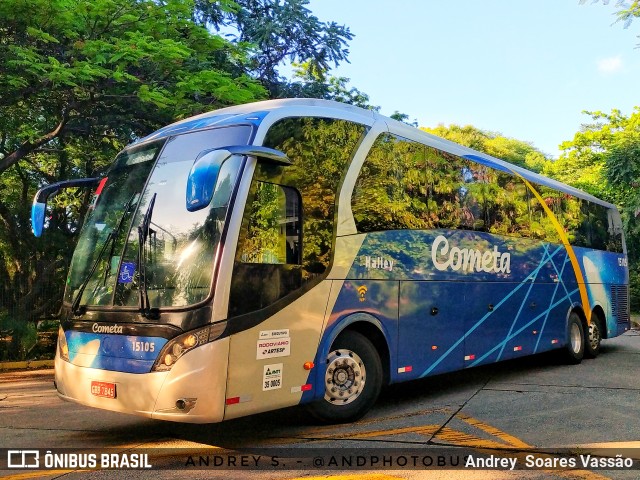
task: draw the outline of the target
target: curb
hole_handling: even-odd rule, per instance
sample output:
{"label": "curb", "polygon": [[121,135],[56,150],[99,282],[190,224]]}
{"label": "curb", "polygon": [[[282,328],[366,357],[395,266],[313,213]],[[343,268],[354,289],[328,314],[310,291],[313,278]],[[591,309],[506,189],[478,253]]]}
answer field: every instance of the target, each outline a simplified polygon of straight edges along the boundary
{"label": "curb", "polygon": [[8,362],[0,362],[0,372],[4,372],[14,370],[20,370],[40,368],[47,367],[52,368],[54,365],[54,360],[28,360],[30,361]]}

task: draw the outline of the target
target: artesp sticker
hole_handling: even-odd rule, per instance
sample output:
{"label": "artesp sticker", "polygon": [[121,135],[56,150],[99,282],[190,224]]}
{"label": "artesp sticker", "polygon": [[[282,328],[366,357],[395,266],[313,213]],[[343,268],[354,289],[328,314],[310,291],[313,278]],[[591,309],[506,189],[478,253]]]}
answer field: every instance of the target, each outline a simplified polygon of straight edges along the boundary
{"label": "artesp sticker", "polygon": [[257,345],[257,354],[256,359],[261,359],[277,357],[288,356],[290,355],[290,347],[291,343],[289,338],[282,338],[278,339],[258,340]]}

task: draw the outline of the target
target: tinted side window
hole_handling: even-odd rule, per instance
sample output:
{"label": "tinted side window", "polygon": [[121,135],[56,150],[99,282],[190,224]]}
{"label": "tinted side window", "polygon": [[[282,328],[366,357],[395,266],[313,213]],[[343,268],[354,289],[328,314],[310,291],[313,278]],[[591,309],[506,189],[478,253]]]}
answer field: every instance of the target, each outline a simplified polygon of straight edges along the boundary
{"label": "tinted side window", "polygon": [[427,146],[426,176],[427,180],[428,214],[430,219],[430,228],[447,228],[452,229],[474,227],[483,228],[478,219],[481,212],[482,180],[477,177],[476,173],[470,169],[467,161],[452,155]]}
{"label": "tinted side window", "polygon": [[[536,197],[530,196],[531,228],[531,237],[552,243],[562,243],[556,227],[552,219],[547,213],[544,208]],[[553,213],[563,227],[562,213],[561,208],[561,192],[556,191],[544,186],[532,183],[533,188],[537,191],[542,198],[545,204]]]}
{"label": "tinted side window", "polygon": [[[616,252],[622,252],[622,227],[619,217],[616,212],[605,207],[541,185],[533,185],[537,190],[564,230],[571,244],[576,246]],[[537,199],[532,199],[530,204],[532,213],[531,226],[532,237],[554,243],[560,243],[560,238],[552,222]]]}
{"label": "tinted side window", "polygon": [[614,252],[622,252],[622,227],[619,221],[619,217],[612,211],[606,207],[595,203],[589,203],[589,221],[591,228],[591,247]]}
{"label": "tinted side window", "polygon": [[530,225],[529,196],[527,187],[522,180],[511,174],[497,170],[486,169],[487,183],[485,193],[485,202],[487,231],[491,233],[508,236],[525,237],[531,237]]}
{"label": "tinted side window", "polygon": [[257,181],[251,196],[252,200],[245,219],[246,225],[239,240],[238,255],[240,262],[254,264],[300,264],[300,238],[299,193],[293,188]]}
{"label": "tinted side window", "polygon": [[262,309],[289,295],[321,280],[331,263],[335,234],[334,229],[337,193],[346,169],[366,132],[368,127],[347,121],[323,118],[300,117],[283,119],[272,126],[263,142],[265,146],[283,151],[294,164],[286,167],[261,163],[257,165],[245,210],[233,272],[228,315],[234,316]]}
{"label": "tinted side window", "polygon": [[[482,231],[500,235],[539,239],[551,243],[562,243],[556,225],[540,202],[531,192],[523,180],[507,172],[485,166],[397,136],[386,133],[379,136],[364,162],[355,185],[352,201],[352,213],[359,233],[401,229],[458,229]],[[571,244],[616,252],[622,252],[622,229],[618,216],[608,209],[546,186],[531,183],[567,234]]]}
{"label": "tinted side window", "polygon": [[460,228],[468,230],[484,231],[486,226],[486,221],[487,213],[485,209],[485,181],[486,171],[477,165],[459,159],[453,163],[455,169],[458,163],[463,162],[456,168],[461,168],[461,172],[463,184],[458,188],[459,199],[461,210],[461,215]]}
{"label": "tinted side window", "polygon": [[621,253],[623,252],[623,227],[622,222],[620,216],[618,212],[611,209],[609,209],[608,212],[610,224],[609,236],[609,240],[607,245],[607,249],[612,252]]}
{"label": "tinted side window", "polygon": [[273,303],[302,286],[302,273],[300,265],[300,240],[301,236],[300,201],[299,193],[294,188],[258,181],[254,185],[249,196],[237,249],[233,277],[241,283],[234,283],[234,313],[259,310]]}
{"label": "tinted side window", "polygon": [[383,134],[377,139],[364,163],[355,186],[352,201],[352,209],[358,231],[362,233],[398,229],[459,229],[485,231],[505,235],[527,236],[529,228],[528,195],[524,183],[509,174],[497,171],[445,152],[388,134]]}
{"label": "tinted side window", "polygon": [[418,229],[429,228],[432,223],[427,204],[427,190],[425,164],[426,160],[426,146],[389,134],[382,134],[374,143],[363,165],[355,186],[352,198],[352,210],[358,231],[365,232],[411,228]]}

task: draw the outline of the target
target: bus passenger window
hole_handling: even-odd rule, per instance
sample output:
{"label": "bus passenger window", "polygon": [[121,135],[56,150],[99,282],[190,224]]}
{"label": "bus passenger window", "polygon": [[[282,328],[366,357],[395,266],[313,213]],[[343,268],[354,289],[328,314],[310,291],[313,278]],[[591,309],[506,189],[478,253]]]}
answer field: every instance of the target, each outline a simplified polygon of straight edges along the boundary
{"label": "bus passenger window", "polygon": [[232,284],[229,311],[230,317],[262,309],[274,303],[302,286],[301,245],[301,205],[300,194],[296,189],[262,181],[255,181],[248,199],[238,244],[232,278]]}
{"label": "bus passenger window", "polygon": [[300,218],[299,211],[300,207],[299,194],[295,189],[258,181],[256,187],[254,199],[251,205],[246,232],[238,248],[239,260],[244,263],[269,264],[300,264]]}
{"label": "bus passenger window", "polygon": [[280,120],[270,127],[263,141],[263,146],[282,151],[292,162],[285,167],[258,161],[246,202],[242,225],[239,235],[230,288],[228,313],[230,317],[256,312],[257,317],[266,317],[270,313],[258,311],[271,307],[270,312],[283,308],[326,277],[332,260],[335,241],[335,215],[336,197],[350,161],[368,130],[366,126],[344,120],[316,117],[293,117]]}
{"label": "bus passenger window", "polygon": [[371,232],[402,229],[428,229],[432,224],[428,209],[427,198],[427,183],[425,167],[427,159],[426,147],[418,143],[393,135],[384,133],[378,137],[367,156],[355,185],[352,200],[352,211],[358,232]]}

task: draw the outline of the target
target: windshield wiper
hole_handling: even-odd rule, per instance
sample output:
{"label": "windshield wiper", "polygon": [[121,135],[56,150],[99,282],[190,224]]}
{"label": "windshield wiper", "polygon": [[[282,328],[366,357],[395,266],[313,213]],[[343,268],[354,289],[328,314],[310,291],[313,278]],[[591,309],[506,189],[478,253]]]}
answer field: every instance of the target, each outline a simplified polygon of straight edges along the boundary
{"label": "windshield wiper", "polygon": [[72,307],[71,307],[73,314],[77,316],[82,315],[85,311],[84,306],[80,306],[80,302],[85,289],[90,280],[93,276],[102,257],[108,245],[111,240],[115,236],[113,231],[110,231],[96,259],[93,264],[89,274],[85,279],[81,285],[75,298],[72,303]]}
{"label": "windshield wiper", "polygon": [[[81,285],[72,303],[72,313],[77,316],[84,313],[84,308],[80,304],[81,299],[85,289],[96,270],[106,250],[107,246],[111,243],[110,257],[112,256],[115,246],[115,239],[122,226],[125,217],[137,194],[134,193],[127,202],[124,207],[124,211],[117,224],[115,229],[109,232],[91,268],[90,272]],[[110,264],[109,262],[105,274],[105,282],[110,269]]]}
{"label": "windshield wiper", "polygon": [[114,230],[115,233],[111,239],[111,248],[108,257],[109,261],[106,267],[103,281],[103,285],[106,285],[106,282],[111,271],[111,260],[115,251],[116,241],[117,232],[119,232],[122,226],[124,220],[128,212],[138,195],[138,193],[134,193],[129,199],[125,205],[123,211],[123,213],[118,222]]}
{"label": "windshield wiper", "polygon": [[151,219],[156,198],[157,193],[154,193],[150,201],[140,226],[138,226],[138,267],[139,289],[139,305],[140,313],[145,317],[151,319],[155,319],[159,318],[159,310],[156,308],[151,308],[147,290],[146,261],[146,252],[145,245],[149,235]]}

